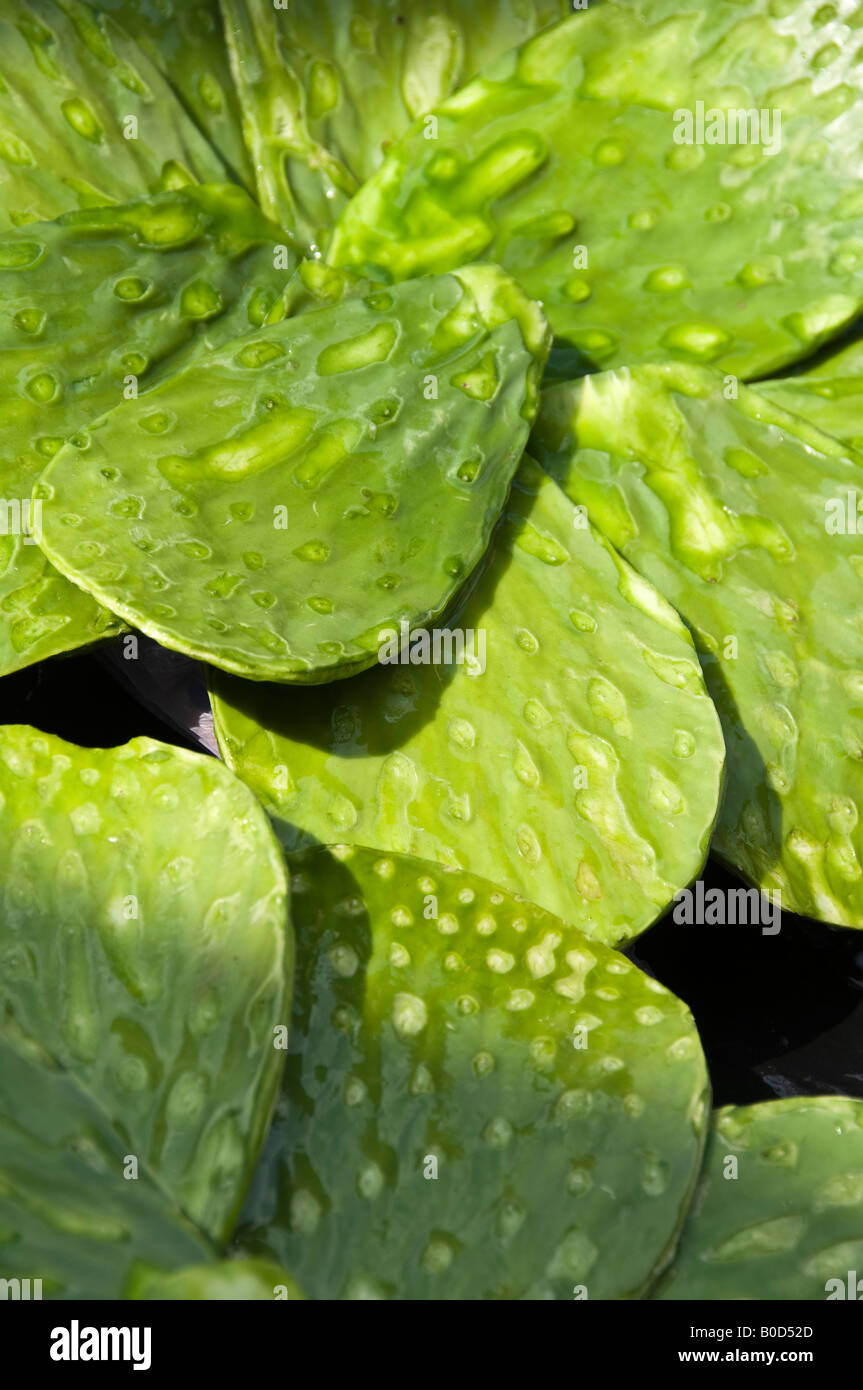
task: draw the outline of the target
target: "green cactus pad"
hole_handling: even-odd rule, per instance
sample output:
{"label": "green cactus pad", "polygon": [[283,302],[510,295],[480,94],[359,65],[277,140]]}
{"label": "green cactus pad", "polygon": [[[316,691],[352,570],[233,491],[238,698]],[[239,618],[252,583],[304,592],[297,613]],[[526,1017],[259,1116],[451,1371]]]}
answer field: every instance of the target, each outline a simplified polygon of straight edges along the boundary
{"label": "green cactus pad", "polygon": [[431,277],[300,315],[219,347],[135,401],[125,402],[97,422],[79,447],[72,442],[48,465],[37,491],[44,500],[40,544],[57,568],[118,614],[163,644],[251,678],[315,682],[349,674],[376,661],[383,629],[436,618],[482,557],[520,457],[538,404],[538,383],[549,341],[540,309],[495,267],[472,266],[459,275]]}
{"label": "green cactus pad", "polygon": [[374,293],[377,287],[375,283],[350,271],[329,266],[320,259],[301,259],[271,309],[266,320],[267,324],[279,323],[288,317],[315,308],[333,307],[345,299]]}
{"label": "green cactus pad", "polygon": [[336,839],[393,850],[468,869],[516,891],[610,945],[635,935],[653,922],[704,862],[720,796],[724,750],[718,719],[705,690],[691,640],[676,613],[619,558],[534,463],[524,460],[486,566],[449,621],[449,629],[428,630],[411,651],[426,664],[385,664],[337,686],[304,692],[213,677],[215,727],[225,758],[261,797],[288,849]]}
{"label": "green cactus pad", "polygon": [[[66,1112],[72,1116],[80,1093],[82,1134],[86,1132],[94,1105],[117,1137],[117,1149],[154,1174],[161,1189],[217,1241],[230,1233],[272,1112],[283,1060],[273,1032],[286,1022],[293,965],[293,939],[286,915],[286,879],[280,851],[263,813],[249,792],[218,761],[142,738],[116,749],[87,750],[23,726],[0,729],[0,862],[4,910],[0,916],[0,1039],[23,1052],[28,1070],[44,1069],[43,1090],[63,1092],[65,1112],[56,1130],[44,1121],[58,1152],[39,1169],[64,1173],[78,1161],[126,1187],[123,1171],[66,1134]],[[13,1115],[28,1096],[10,1084],[5,1097]],[[6,1251],[0,1234],[1,1257],[15,1266],[17,1243]],[[0,1229],[14,1243],[15,1226],[2,1219]],[[200,1263],[187,1248],[182,1263]],[[40,1205],[22,1197],[24,1209]]]}
{"label": "green cactus pad", "polygon": [[567,0],[474,0],[469,7],[457,0],[317,0],[293,0],[277,7],[269,0],[221,0],[234,75],[242,99],[245,135],[257,174],[259,198],[266,212],[314,246],[322,246],[339,212],[361,183],[377,169],[387,148],[418,117],[463,84],[484,65],[569,11]]}
{"label": "green cactus pad", "polygon": [[50,220],[69,210],[103,205],[198,182],[224,182],[229,175],[223,162],[189,116],[164,77],[143,51],[110,17],[98,15],[81,0],[4,0],[0,23],[0,227]]}
{"label": "green cactus pad", "polygon": [[65,439],[181,363],[193,345],[204,350],[263,323],[298,264],[293,246],[284,246],[276,269],[276,230],[237,186],[194,186],[125,204],[67,214],[57,221],[0,234],[0,351],[4,366],[0,382],[0,486],[3,510],[0,522],[0,675],[116,633],[122,624],[89,595],[60,575],[41,552],[33,534],[38,513],[29,504],[34,482]]}
{"label": "green cactus pad", "polygon": [[323,1299],[389,1298],[434,1300],[636,1298],[669,1257],[699,1169],[709,1103],[704,1059],[691,1016],[681,1001],[622,957],[486,881],[419,861],[354,847],[317,848],[290,858],[298,938],[298,979],[281,1101],[238,1228],[237,1243],[290,1268],[311,1298]]}
{"label": "green cactus pad", "polygon": [[278,1266],[268,1261],[239,1258],[200,1265],[167,1273],[154,1273],[144,1270],[136,1270],[125,1292],[125,1297],[138,1300],[175,1301],[305,1301],[305,1296],[295,1281]]}
{"label": "green cactus pad", "polygon": [[[65,1070],[43,1048],[51,1039],[17,1036],[15,1015],[9,1012],[9,946],[3,941],[3,1012],[0,1016],[0,1280],[30,1280],[30,1298],[119,1299],[138,1261],[156,1270],[168,1271],[215,1258],[212,1246],[184,1215],[143,1162],[134,1179],[130,1176],[128,1136],[108,1122],[100,1106],[77,1075]],[[25,948],[17,946],[19,960],[26,956]],[[20,1297],[28,1293],[19,1285]]]}
{"label": "green cactus pad", "polygon": [[863,1102],[835,1096],[789,1098],[740,1108],[731,1106],[716,1111],[698,1194],[683,1229],[677,1259],[653,1296],[667,1300],[859,1300],[863,1293]]}
{"label": "green cactus pad", "polygon": [[[394,279],[451,268],[477,256],[498,262],[544,305],[569,376],[580,370],[671,358],[714,364],[743,377],[764,374],[805,355],[858,313],[863,303],[863,203],[854,158],[863,138],[863,96],[853,28],[863,22],[863,6],[853,0],[828,5],[767,0],[660,0],[620,4],[608,0],[543,31],[446,101],[409,129],[344,211],[327,253],[330,260]],[[750,141],[749,109],[758,121],[758,144]]]}
{"label": "green cactus pad", "polygon": [[87,0],[93,9],[108,13],[137,41],[172,85],[196,122],[233,172],[251,193],[255,187],[254,172],[244,143],[239,100],[232,78],[218,0]]}
{"label": "green cactus pad", "polygon": [[760,381],[755,389],[779,406],[800,416],[820,430],[837,438],[858,451],[863,451],[863,341],[856,338],[840,350],[819,355],[819,362],[803,374],[773,381]]}
{"label": "green cactus pad", "polygon": [[858,809],[863,793],[863,739],[858,721],[863,679],[863,627],[856,621],[863,565],[859,536],[846,526],[849,497],[863,496],[862,458],[744,386],[729,400],[732,384],[708,369],[667,363],[608,373],[548,389],[531,445],[540,460],[627,559],[679,611],[693,633],[709,688],[723,722],[728,754],[728,785],[712,849],[759,888],[781,893],[782,908],[843,926],[863,927],[863,834]]}

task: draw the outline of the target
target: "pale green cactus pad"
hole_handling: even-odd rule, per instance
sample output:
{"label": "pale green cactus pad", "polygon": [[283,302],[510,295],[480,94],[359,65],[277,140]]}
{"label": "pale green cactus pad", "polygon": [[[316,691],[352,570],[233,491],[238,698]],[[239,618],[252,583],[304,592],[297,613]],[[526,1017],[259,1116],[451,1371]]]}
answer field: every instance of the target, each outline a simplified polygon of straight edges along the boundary
{"label": "pale green cactus pad", "polygon": [[[284,1055],[275,1045],[275,1031],[287,1021],[293,965],[293,938],[286,911],[286,877],[281,852],[260,807],[245,787],[215,760],[142,738],[114,750],[83,749],[25,726],[0,729],[0,874],[3,902],[0,918],[0,1040],[23,1058],[17,1065],[47,1097],[56,1092],[63,1112],[54,1128],[50,1102],[31,1137],[2,1133],[15,1163],[25,1175],[29,1149],[50,1137],[56,1152],[41,1157],[33,1181],[42,1198],[7,1191],[5,1162],[0,1162],[2,1200],[21,1201],[21,1228],[4,1212],[0,1225],[0,1259],[14,1271],[32,1217],[62,1235],[74,1236],[72,1191],[78,1183],[105,1189],[106,1210],[124,1187],[134,1214],[136,1182],[123,1180],[127,1156],[153,1175],[159,1189],[218,1241],[230,1233],[272,1113]],[[6,1113],[19,1116],[31,1093],[4,1080]],[[69,1184],[68,1218],[61,1201],[52,1209],[51,1170]],[[101,1134],[109,1128],[116,1137],[110,1161]],[[186,1239],[181,1263],[200,1264]]]}
{"label": "pale green cactus pad", "polygon": [[160,71],[133,40],[109,16],[98,16],[81,0],[4,0],[0,22],[0,227],[50,220],[69,210],[122,201],[196,182],[223,182],[229,177],[224,163],[189,116]]}
{"label": "pale green cactus pad", "polygon": [[863,96],[854,34],[863,20],[863,6],[852,0],[827,5],[766,0],[660,0],[620,4],[608,0],[543,31],[439,106],[409,129],[344,211],[327,252],[330,260],[394,279],[451,268],[477,256],[496,261],[542,302],[571,375],[577,370],[672,358],[716,364],[743,377],[766,373],[805,355],[856,315],[863,303],[863,200],[854,159],[863,138]]}
{"label": "pale green cactus pad", "polygon": [[857,339],[836,352],[827,352],[814,367],[803,374],[773,381],[762,381],[757,384],[757,391],[785,409],[799,415],[824,432],[832,435],[857,450],[863,451],[863,340]]}
{"label": "pale green cactus pad", "polygon": [[244,143],[239,102],[231,74],[218,0],[87,0],[93,9],[108,13],[140,44],[176,90],[193,117],[232,171],[251,192],[255,189],[254,172]]}
{"label": "pale green cactus pad", "polygon": [[863,1102],[836,1096],[790,1098],[740,1107],[729,1106],[716,1112],[699,1189],[683,1230],[676,1260],[653,1296],[676,1300],[798,1300],[859,1299],[863,1293]]}
{"label": "pale green cactus pad", "polygon": [[782,908],[844,926],[863,927],[863,834],[858,809],[863,793],[863,737],[858,723],[863,681],[863,628],[858,620],[863,555],[849,507],[863,487],[862,458],[744,386],[729,400],[737,385],[704,368],[668,363],[603,374],[548,389],[531,445],[540,460],[627,559],[681,614],[693,633],[708,685],[722,720],[728,751],[728,785],[712,848],[760,889],[781,892]]}
{"label": "pale green cactus pad", "polygon": [[119,615],[165,645],[254,679],[321,682],[376,662],[383,628],[436,619],[483,555],[525,444],[538,402],[538,382],[549,344],[542,312],[496,267],[473,266],[456,275],[430,277],[278,322],[197,359],[139,399],[123,403],[56,455],[37,488],[43,502],[40,544],[58,569]]}
{"label": "pale green cactus pad", "polygon": [[278,1266],[269,1261],[238,1258],[200,1265],[165,1273],[152,1273],[142,1269],[136,1270],[125,1291],[126,1298],[161,1301],[290,1301],[305,1300],[305,1295],[293,1279]]}
{"label": "pale green cactus pad", "polygon": [[213,676],[214,723],[224,757],[263,799],[287,848],[340,839],[469,869],[529,898],[608,945],[636,935],[654,921],[703,865],[720,795],[724,750],[718,719],[706,692],[690,637],[675,613],[604,541],[534,463],[524,460],[488,562],[445,628],[421,634],[410,652],[425,664],[385,664],[339,685],[302,693]]}
{"label": "pale green cactus pad", "polygon": [[[114,1128],[78,1076],[64,1069],[43,1049],[50,1039],[17,1036],[15,1015],[9,1009],[8,944],[3,942],[3,1012],[0,1016],[0,1280],[41,1280],[41,1286],[30,1285],[30,1298],[120,1298],[138,1262],[166,1271],[214,1258],[211,1243],[184,1215],[143,1162],[134,1180],[130,1178],[128,1135]],[[18,946],[19,960],[25,958],[25,948]]]}
{"label": "pale green cactus pad", "polygon": [[388,146],[419,116],[454,91],[483,66],[569,11],[567,0],[474,0],[468,7],[458,0],[295,0],[277,7],[272,0],[221,0],[234,75],[242,99],[245,134],[257,175],[259,197],[264,211],[317,247],[322,244],[347,200],[378,167]]}
{"label": "pale green cactus pad", "polygon": [[705,1061],[691,1016],[681,1001],[618,954],[483,880],[418,861],[358,848],[315,848],[290,858],[298,940],[297,989],[281,1101],[237,1231],[237,1246],[281,1262],[315,1299],[554,1299],[636,1298],[667,1262],[696,1180],[710,1111]]}
{"label": "pale green cactus pad", "polygon": [[122,627],[114,616],[55,570],[38,547],[39,510],[29,503],[34,482],[65,439],[181,363],[193,344],[202,350],[264,323],[299,262],[295,249],[273,240],[279,235],[242,190],[232,185],[191,187],[120,205],[71,213],[56,221],[0,234],[0,429],[0,507],[0,675],[115,633]]}

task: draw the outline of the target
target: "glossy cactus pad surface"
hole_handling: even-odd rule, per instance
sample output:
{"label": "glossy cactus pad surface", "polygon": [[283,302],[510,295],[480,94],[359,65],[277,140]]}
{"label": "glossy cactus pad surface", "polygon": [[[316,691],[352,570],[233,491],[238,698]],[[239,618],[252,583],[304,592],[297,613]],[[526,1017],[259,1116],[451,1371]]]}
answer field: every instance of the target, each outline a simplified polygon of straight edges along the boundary
{"label": "glossy cactus pad surface", "polygon": [[239,96],[232,79],[219,0],[86,0],[93,10],[107,14],[132,37],[165,74],[191,116],[221,156],[226,165],[251,193],[255,188],[255,180],[249,152],[244,144]]}
{"label": "glossy cactus pad surface", "polygon": [[794,1097],[742,1107],[728,1106],[716,1112],[698,1192],[682,1235],[678,1256],[655,1295],[663,1299],[823,1300],[859,1299],[863,1288],[857,1277],[863,1245],[863,1102],[839,1096]]}
{"label": "glossy cactus pad surface", "polygon": [[472,266],[456,275],[430,277],[285,319],[199,356],[138,399],[120,404],[52,459],[37,488],[43,503],[40,545],[59,570],[121,616],[164,644],[250,678],[316,682],[347,674],[376,662],[384,628],[436,619],[482,557],[522,453],[538,403],[538,382],[549,343],[542,311],[497,267]]}
{"label": "glossy cactus pad surface", "polygon": [[376,270],[392,279],[444,270],[478,256],[498,262],[545,306],[567,373],[672,358],[718,365],[743,377],[762,374],[805,355],[855,316],[863,305],[862,202],[853,154],[863,139],[863,93],[855,41],[863,10],[854,0],[829,5],[768,0],[707,0],[618,3],[607,0],[542,31],[412,125],[344,210],[327,252],[335,263]]}
{"label": "glossy cactus pad surface", "polygon": [[[664,1302],[863,1300],[863,1098],[860,1018],[863,888],[863,0],[0,0],[0,1299],[147,1303],[133,1326],[53,1328],[51,1360],[164,1360],[150,1340],[156,1302],[647,1300],[648,1343],[629,1338],[642,1380]],[[780,1317],[736,1327],[738,1348],[696,1349],[700,1336],[732,1337],[731,1316],[664,1311],[687,1335],[668,1344],[681,1361],[793,1361],[813,1318]],[[198,1338],[195,1361],[225,1377],[234,1317],[220,1314],[219,1336]],[[595,1309],[578,1314],[576,1350],[601,1345]],[[637,1309],[613,1319],[626,1339]]]}
{"label": "glossy cactus pad surface", "polygon": [[[133,1160],[162,1196],[219,1241],[231,1230],[271,1115],[283,1059],[272,1031],[286,1023],[293,967],[293,939],[287,917],[287,882],[280,849],[255,798],[218,761],[142,738],[114,750],[83,749],[23,725],[0,730],[0,873],[4,906],[0,920],[0,1040],[13,1061],[3,1084],[4,1116],[22,1115],[32,1086],[45,1095],[46,1113],[33,1114],[33,1131],[0,1125],[17,1177],[0,1185],[0,1201],[23,1207],[17,1219],[5,1208],[0,1225],[0,1258],[6,1266],[23,1257],[17,1245],[32,1229],[34,1274],[51,1272],[52,1229],[62,1265],[74,1209],[73,1191],[82,1183],[92,1198],[104,1176],[108,1211],[124,1181],[123,1157]],[[55,1152],[38,1156],[45,1203],[29,1199],[28,1151],[53,1144]],[[100,1220],[81,1217],[81,1260],[94,1258],[87,1237],[98,1238]],[[197,1264],[193,1251],[178,1238],[182,1263]],[[99,1139],[86,1141],[97,1108]],[[54,1166],[58,1190],[54,1206],[48,1172]],[[128,1240],[121,1228],[105,1240]]]}
{"label": "glossy cactus pad surface", "polygon": [[822,431],[835,437],[858,451],[863,451],[863,343],[856,337],[838,350],[818,353],[818,362],[801,374],[757,383],[757,390],[782,408],[799,415]]}
{"label": "glossy cactus pad surface", "polygon": [[451,94],[483,66],[569,11],[567,0],[473,0],[468,8],[458,0],[294,0],[279,6],[269,0],[221,0],[234,77],[243,105],[243,124],[262,208],[314,248],[322,248],[339,212],[414,119]]}
{"label": "glossy cactus pad surface", "polygon": [[863,640],[858,601],[863,562],[855,520],[847,511],[863,480],[860,456],[763,397],[706,369],[671,363],[608,373],[548,390],[532,444],[543,463],[618,549],[680,612],[692,632],[723,725],[728,751],[728,784],[712,848],[759,888],[780,892],[784,909],[846,926],[863,927],[860,806],[863,787],[858,709],[863,683]]}
{"label": "glossy cactus pad surface", "polygon": [[237,1245],[285,1264],[314,1299],[584,1299],[637,1297],[668,1260],[695,1180],[709,1116],[706,1072],[698,1037],[686,1006],[630,962],[542,911],[479,879],[400,856],[345,847],[312,849],[290,858],[299,958],[289,1051],[279,1109],[238,1228]]}
{"label": "glossy cactus pad surface", "polygon": [[134,1179],[126,1137],[114,1131],[97,1100],[32,1039],[11,1037],[7,999],[0,1036],[0,1169],[4,1178],[0,1194],[0,1279],[41,1282],[42,1297],[56,1299],[115,1299],[121,1297],[139,1262],[161,1272],[214,1259],[215,1249],[143,1164]]}
{"label": "glossy cactus pad surface", "polygon": [[163,73],[119,25],[80,0],[4,0],[0,20],[0,227],[15,227],[56,217],[66,211],[97,206],[182,187],[195,182],[223,182],[230,176],[223,161],[186,111]]}
{"label": "glossy cactus pad surface", "polygon": [[[3,674],[116,633],[122,622],[58,572],[38,547],[42,508],[30,504],[34,481],[65,442],[111,408],[176,368],[194,346],[207,350],[223,339],[262,324],[299,263],[293,246],[276,242],[277,231],[240,188],[226,185],[206,185],[67,214],[55,221],[0,234],[0,483],[4,512],[0,548],[0,670]],[[285,257],[274,255],[280,243]]]}
{"label": "glossy cactus pad surface", "polygon": [[535,463],[524,460],[487,562],[444,628],[419,633],[400,661],[309,693],[213,677],[215,726],[225,758],[263,799],[287,847],[339,838],[468,868],[532,900],[610,945],[635,935],[653,922],[703,864],[721,793],[724,748],[716,712],[708,698],[690,636],[666,602],[611,549]]}

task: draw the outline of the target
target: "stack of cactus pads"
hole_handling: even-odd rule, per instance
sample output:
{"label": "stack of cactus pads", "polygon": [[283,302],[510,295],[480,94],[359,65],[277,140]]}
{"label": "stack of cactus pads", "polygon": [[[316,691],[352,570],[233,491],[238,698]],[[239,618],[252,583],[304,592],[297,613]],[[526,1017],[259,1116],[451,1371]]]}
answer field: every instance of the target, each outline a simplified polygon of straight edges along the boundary
{"label": "stack of cactus pads", "polygon": [[120,747],[83,747],[21,721],[0,726],[0,1281],[37,1279],[52,1299],[824,1299],[863,1255],[863,1099],[810,1093],[715,1109],[696,1017],[634,958],[630,943],[697,889],[709,853],[737,878],[736,906],[768,905],[847,933],[863,922],[863,199],[863,2],[849,0],[290,0],[0,0],[0,677],[89,649],[136,673],[169,656],[208,688],[211,751],[141,736]]}

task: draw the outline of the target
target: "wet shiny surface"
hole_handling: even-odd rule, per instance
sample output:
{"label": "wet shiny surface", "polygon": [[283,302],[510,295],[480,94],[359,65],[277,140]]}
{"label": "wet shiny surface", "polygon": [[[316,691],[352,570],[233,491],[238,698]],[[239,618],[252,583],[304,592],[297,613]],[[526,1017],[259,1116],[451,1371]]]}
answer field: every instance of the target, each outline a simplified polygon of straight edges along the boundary
{"label": "wet shiny surface", "polygon": [[[803,356],[853,317],[861,304],[860,195],[852,165],[863,128],[858,62],[846,25],[858,26],[862,10],[854,4],[745,5],[719,0],[682,7],[674,0],[614,4],[607,0],[552,27],[485,69],[481,77],[435,108],[432,139],[427,120],[415,122],[344,210],[326,252],[331,263],[378,271],[393,279],[437,271],[480,257],[497,261],[541,301],[571,368],[602,368],[672,357],[717,365],[744,378],[765,373]],[[753,144],[725,131],[723,108],[737,105],[774,116]],[[710,126],[713,109],[722,117],[723,132],[697,132],[698,110]]]}
{"label": "wet shiny surface", "polygon": [[[720,373],[672,362],[605,373],[548,390],[530,448],[626,559],[665,596],[690,627],[723,728],[728,752],[726,793],[711,850],[762,891],[780,891],[786,908],[834,925],[863,926],[858,808],[861,790],[860,693],[863,689],[863,636],[858,615],[862,559],[858,533],[844,522],[844,504],[860,482],[861,458],[743,385],[729,396]],[[837,508],[843,508],[843,525],[831,523]]]}
{"label": "wet shiny surface", "polygon": [[526,456],[480,576],[449,616],[450,629],[481,637],[487,661],[468,657],[375,667],[357,677],[307,691],[213,676],[214,727],[228,762],[262,799],[287,850],[315,842],[364,844],[464,868],[527,897],[610,946],[639,935],[694,876],[704,861],[718,806],[725,747],[689,635],[675,613],[583,521],[563,493]]}
{"label": "wet shiny surface", "polygon": [[285,1264],[313,1298],[491,1299],[568,1299],[584,1283],[594,1298],[637,1297],[663,1263],[693,1191],[710,1114],[704,1060],[687,1007],[625,959],[533,906],[476,877],[394,854],[343,846],[289,855],[299,952],[288,1057],[277,1111],[234,1238],[239,1247]]}
{"label": "wet shiny surface", "polygon": [[[284,1018],[292,980],[293,938],[287,915],[287,884],[283,857],[261,807],[219,761],[144,737],[107,750],[89,749],[21,724],[0,727],[0,1011],[3,1043],[35,1067],[64,1074],[71,1113],[98,1097],[99,1112],[114,1136],[199,1227],[218,1241],[228,1237],[269,1120],[281,1069],[271,1032]],[[29,1083],[23,1078],[18,1089],[10,1082],[0,1111],[17,1120]],[[12,1145],[13,1191],[28,1184],[26,1159]],[[47,1214],[47,1198],[38,1192],[22,1204]],[[60,1154],[64,1151],[66,1118],[51,1135]],[[8,1162],[0,1153],[0,1191],[7,1195]],[[52,1223],[68,1232],[72,1228],[61,1212]],[[69,1211],[74,1211],[74,1181],[70,1180]],[[39,1146],[42,1131],[25,1128]]]}
{"label": "wet shiny surface", "polygon": [[549,346],[542,311],[495,267],[470,267],[456,275],[420,280],[277,322],[187,361],[140,398],[125,399],[57,453],[38,482],[43,504],[40,546],[63,574],[162,644],[251,679],[305,682],[333,680],[376,662],[382,631],[438,616],[483,556],[535,416],[540,372]]}
{"label": "wet shiny surface", "polygon": [[[708,1061],[716,1105],[739,1104],[797,1094],[835,1093],[863,1098],[863,945],[857,932],[827,926],[784,913],[779,934],[767,937],[754,927],[699,927],[674,924],[670,912],[629,949],[628,956],[682,998],[692,1009]],[[0,721],[26,722],[85,744],[108,747],[141,733],[192,748],[199,746],[141,706],[124,686],[119,686],[94,654],[53,661],[5,679],[0,686]],[[709,859],[702,876],[706,889],[739,887],[741,881]],[[200,677],[198,668],[190,662],[189,700]]]}

